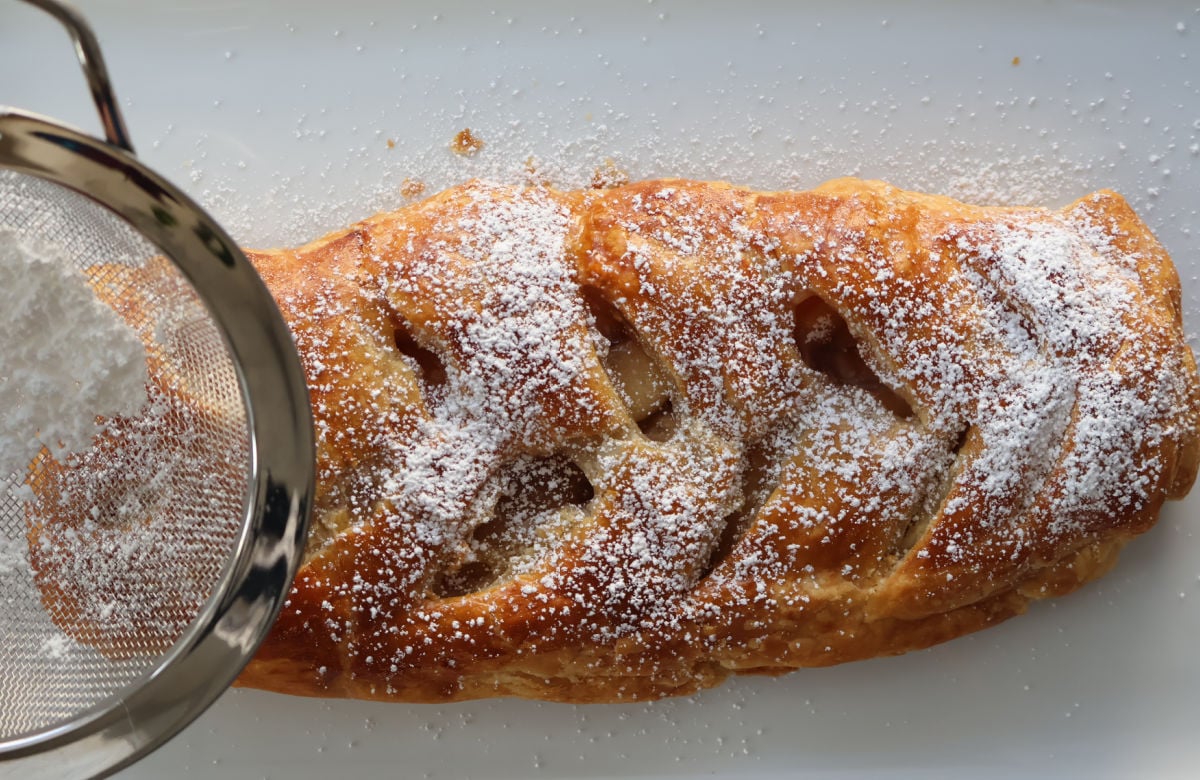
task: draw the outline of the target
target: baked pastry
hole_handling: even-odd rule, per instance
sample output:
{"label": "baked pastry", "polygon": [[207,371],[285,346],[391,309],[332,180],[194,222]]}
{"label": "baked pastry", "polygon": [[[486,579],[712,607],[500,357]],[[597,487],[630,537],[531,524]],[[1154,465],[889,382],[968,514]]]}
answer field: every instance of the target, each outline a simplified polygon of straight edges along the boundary
{"label": "baked pastry", "polygon": [[1165,252],[1118,194],[1099,192],[1060,211],[978,207],[849,178],[806,192],[759,193],[723,184],[655,180],[602,191],[569,192],[472,182],[294,250],[250,254],[292,326],[308,375],[319,437],[317,513],[305,560],[279,621],[239,684],[295,694],[423,701],[515,696],[582,702],[642,699],[695,692],[737,672],[777,672],[923,648],[1019,614],[1031,600],[1068,592],[1109,569],[1125,541],[1153,525],[1163,500],[1187,493],[1200,455],[1200,384],[1182,332],[1179,281]]}
{"label": "baked pastry", "polygon": [[302,568],[273,631],[239,684],[293,694],[429,702],[505,695],[590,703],[693,693],[739,672],[774,673],[914,650],[976,630],[1021,613],[1031,600],[1066,593],[1107,571],[1128,539],[1152,526],[1164,500],[1186,494],[1200,462],[1200,380],[1182,332],[1179,282],[1166,254],[1118,194],[1098,192],[1060,211],[979,207],[848,178],[805,192],[761,193],[717,183],[653,181],[582,193],[472,182],[293,250],[250,253],[293,330],[307,373],[319,441],[316,513]]}

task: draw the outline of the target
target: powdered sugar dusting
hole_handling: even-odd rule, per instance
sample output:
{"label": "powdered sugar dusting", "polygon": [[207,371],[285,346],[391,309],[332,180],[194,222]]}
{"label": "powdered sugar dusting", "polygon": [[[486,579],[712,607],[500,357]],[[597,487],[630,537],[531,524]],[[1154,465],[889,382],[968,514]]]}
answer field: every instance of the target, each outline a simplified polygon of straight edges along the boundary
{"label": "powdered sugar dusting", "polygon": [[[626,660],[628,677],[671,689],[688,670],[820,663],[855,656],[855,630],[813,646],[799,627],[808,616],[837,611],[852,628],[871,609],[914,617],[971,603],[1077,547],[1097,528],[1139,527],[1167,479],[1154,450],[1194,437],[1196,378],[1173,322],[1138,285],[1149,261],[1119,242],[1110,201],[1097,201],[1096,213],[972,209],[871,183],[842,181],[810,193],[760,194],[728,186],[665,180],[582,194],[473,181],[413,207],[360,223],[334,277],[294,263],[291,272],[313,276],[316,306],[289,285],[288,315],[301,335],[335,310],[344,327],[373,336],[387,377],[361,440],[372,454],[352,501],[325,509],[330,534],[314,544],[280,631],[304,631],[344,653],[344,668],[318,670],[316,685],[363,678],[371,695],[480,695],[491,656],[553,676],[555,648],[590,647],[586,668],[613,675],[611,652]],[[302,336],[324,449],[332,452],[339,376],[357,370],[355,359]],[[634,420],[625,371],[653,372]],[[802,331],[799,309],[816,296],[829,308]],[[838,353],[837,338],[848,328],[857,345]],[[598,295],[614,312],[588,314]],[[386,357],[394,330],[399,359]]]}
{"label": "powdered sugar dusting", "polygon": [[580,354],[587,331],[570,329],[584,314],[572,273],[563,259],[568,220],[563,208],[535,194],[491,204],[494,191],[484,186],[473,191],[464,213],[438,230],[466,237],[461,243],[434,242],[413,267],[397,274],[383,257],[376,281],[385,299],[419,299],[425,295],[424,304],[448,308],[448,316],[430,333],[436,344],[457,344],[448,366],[448,391],[430,403],[430,415],[419,423],[412,436],[393,441],[398,468],[384,476],[382,490],[400,518],[421,518],[408,532],[432,554],[448,541],[449,528],[461,534],[484,520],[478,513],[496,498],[495,472],[500,454],[537,439],[547,413],[544,400],[567,393],[586,376]]}
{"label": "powdered sugar dusting", "polygon": [[[1160,351],[1170,315],[1148,316],[1137,270],[1140,257],[1115,248],[1112,224],[1097,225],[1081,207],[1066,213],[1000,212],[954,225],[930,236],[941,251],[928,260],[940,280],[934,288],[921,289],[913,271],[843,228],[828,249],[842,263],[869,266],[871,282],[847,293],[882,343],[881,367],[895,367],[894,380],[911,388],[923,420],[934,430],[964,437],[965,447],[935,520],[913,550],[903,571],[944,571],[948,583],[965,576],[978,580],[981,589],[1034,560],[1079,543],[1102,517],[1137,517],[1166,480],[1162,461],[1145,453],[1195,426],[1195,381],[1178,350]],[[937,216],[930,216],[928,231],[936,230]],[[816,269],[828,269],[827,261],[816,259]],[[929,585],[914,590],[927,595]]]}

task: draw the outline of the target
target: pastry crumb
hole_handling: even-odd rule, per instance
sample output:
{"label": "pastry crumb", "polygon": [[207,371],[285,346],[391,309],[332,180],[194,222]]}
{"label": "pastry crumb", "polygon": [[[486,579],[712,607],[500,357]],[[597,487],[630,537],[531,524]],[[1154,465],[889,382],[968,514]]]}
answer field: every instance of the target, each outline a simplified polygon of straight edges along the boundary
{"label": "pastry crumb", "polygon": [[480,151],[484,146],[483,141],[468,128],[464,128],[455,135],[450,145],[451,150],[456,154],[463,156],[472,156]]}
{"label": "pastry crumb", "polygon": [[422,195],[426,189],[426,185],[423,181],[407,177],[401,182],[399,190],[400,194],[404,197],[410,199],[416,198]]}

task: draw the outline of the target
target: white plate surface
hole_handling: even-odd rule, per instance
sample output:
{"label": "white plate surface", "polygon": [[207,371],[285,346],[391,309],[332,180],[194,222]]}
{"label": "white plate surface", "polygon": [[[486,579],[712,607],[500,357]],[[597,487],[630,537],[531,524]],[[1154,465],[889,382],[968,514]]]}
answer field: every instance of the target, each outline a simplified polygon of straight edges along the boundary
{"label": "white plate surface", "polygon": [[[495,8],[463,2],[81,2],[100,34],[142,158],[192,192],[248,246],[295,244],[380,209],[399,206],[403,179],[423,180],[431,190],[477,175],[517,179],[530,155],[561,186],[584,183],[607,159],[636,177],[667,175],[725,179],[766,188],[807,187],[834,175],[855,174],[977,201],[1060,205],[1101,186],[1124,192],[1167,245],[1182,273],[1189,328],[1200,327],[1200,15],[1186,3],[1053,2],[955,3],[614,2],[513,4]],[[1200,764],[1200,676],[1195,653],[1200,637],[1200,493],[1167,509],[1158,528],[1130,546],[1116,570],[1099,583],[996,628],[921,653],[771,679],[744,679],[692,698],[644,705],[579,707],[504,700],[448,706],[323,702],[234,690],[164,749],[119,776],[123,778],[508,778],[832,776],[999,777],[1021,772],[1074,776],[1193,776]],[[96,125],[65,39],[50,22],[8,0],[0,0],[0,100],[90,128]],[[450,154],[448,140],[468,126],[488,145],[472,160]]]}

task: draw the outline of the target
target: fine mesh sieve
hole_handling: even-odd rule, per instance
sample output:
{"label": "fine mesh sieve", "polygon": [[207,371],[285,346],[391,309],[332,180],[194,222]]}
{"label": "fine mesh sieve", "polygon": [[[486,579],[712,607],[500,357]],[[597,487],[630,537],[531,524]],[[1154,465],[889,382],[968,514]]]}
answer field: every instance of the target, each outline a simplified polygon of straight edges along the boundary
{"label": "fine mesh sieve", "polygon": [[206,708],[233,680],[272,624],[295,573],[307,524],[313,481],[312,430],[303,378],[291,339],[267,291],[229,237],[189,199],[134,158],[92,34],[74,11],[51,0],[27,0],[63,22],[74,41],[106,129],[107,143],[27,112],[0,108],[0,231],[70,259],[96,296],[136,334],[146,349],[146,398],[135,411],[105,419],[89,445],[71,454],[34,452],[27,472],[0,476],[0,774],[34,778],[99,776],[124,766],[168,739]]}

